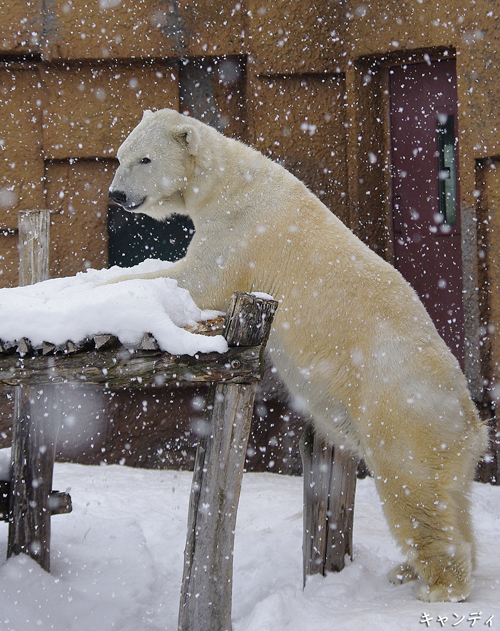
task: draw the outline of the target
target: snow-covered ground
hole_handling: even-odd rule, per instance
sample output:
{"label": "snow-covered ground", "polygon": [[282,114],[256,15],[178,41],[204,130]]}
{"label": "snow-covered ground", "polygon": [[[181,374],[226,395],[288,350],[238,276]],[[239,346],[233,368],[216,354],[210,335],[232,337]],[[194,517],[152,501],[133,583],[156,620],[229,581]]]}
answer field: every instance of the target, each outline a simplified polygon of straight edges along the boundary
{"label": "snow-covered ground", "polygon": [[[47,574],[25,555],[0,564],[0,630],[5,631],[109,631],[176,630],[191,473],[185,472],[144,470],[117,466],[95,467],[56,463],[53,488],[71,491],[74,509],[70,515],[53,516],[51,574]],[[253,473],[245,474],[238,518],[234,560],[233,631],[395,631],[431,629],[500,629],[500,550],[497,537],[500,530],[500,488],[474,484],[475,515],[479,542],[479,556],[474,589],[467,603],[420,603],[414,596],[415,584],[393,587],[384,576],[402,558],[387,530],[371,478],[358,482],[354,523],[354,559],[342,573],[310,579],[303,592],[301,560],[302,526],[302,479],[277,475]],[[5,559],[8,525],[0,523],[0,559]]]}

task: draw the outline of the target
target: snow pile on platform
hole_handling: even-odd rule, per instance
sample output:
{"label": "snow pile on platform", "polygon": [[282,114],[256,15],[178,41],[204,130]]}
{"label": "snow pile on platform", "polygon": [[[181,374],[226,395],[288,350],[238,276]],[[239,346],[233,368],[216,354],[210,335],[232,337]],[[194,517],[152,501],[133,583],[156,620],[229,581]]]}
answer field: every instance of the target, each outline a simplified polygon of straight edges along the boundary
{"label": "snow pile on platform", "polygon": [[47,342],[58,345],[70,340],[77,343],[92,335],[105,334],[115,335],[125,345],[131,347],[138,345],[144,334],[149,333],[154,336],[162,350],[178,355],[200,352],[225,352],[227,345],[222,336],[204,336],[187,332],[183,327],[213,318],[220,313],[213,311],[203,311],[198,308],[187,291],[178,287],[176,281],[168,278],[130,280],[110,285],[103,284],[119,276],[152,272],[170,267],[172,263],[155,260],[148,260],[131,268],[114,267],[101,270],[90,269],[75,276],[49,280],[25,287],[0,289],[0,339],[4,341],[15,341],[25,337],[35,347]]}

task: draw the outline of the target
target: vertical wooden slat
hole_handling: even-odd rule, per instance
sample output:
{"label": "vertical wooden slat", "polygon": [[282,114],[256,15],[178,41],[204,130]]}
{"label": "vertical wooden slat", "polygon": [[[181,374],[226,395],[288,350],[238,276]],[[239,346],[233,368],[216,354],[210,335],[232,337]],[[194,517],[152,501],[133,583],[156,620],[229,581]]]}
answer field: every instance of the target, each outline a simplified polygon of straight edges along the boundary
{"label": "vertical wooden slat", "polygon": [[254,401],[254,388],[250,385],[229,385],[217,384],[214,397],[213,418],[217,426],[209,436],[203,437],[197,452],[188,525],[188,535],[185,554],[185,570],[182,589],[179,626],[184,631],[200,631],[210,629],[216,631],[231,631],[231,608],[234,534],[243,470]]}
{"label": "vertical wooden slat", "polygon": [[48,210],[28,210],[19,212],[18,220],[19,236],[19,286],[24,286],[36,283],[45,280],[49,278],[49,254],[50,242],[49,238],[50,226],[50,214]]}
{"label": "vertical wooden slat", "polygon": [[[11,464],[11,479],[9,503],[9,533],[7,557],[24,552],[32,557],[46,570],[50,570],[50,537],[51,493],[56,437],[60,422],[59,413],[59,394],[57,386],[48,385],[41,388],[19,386],[15,388],[15,411],[13,425]],[[48,210],[19,212],[19,284],[23,286],[46,280],[49,275],[49,225],[50,219]]]}
{"label": "vertical wooden slat", "polygon": [[[183,631],[231,631],[231,610],[234,534],[247,445],[251,422],[254,398],[254,386],[247,384],[227,384],[219,383],[212,387],[212,409],[209,430],[201,440],[197,452],[190,502],[183,578],[181,592],[178,630]],[[238,291],[233,297],[227,313],[224,331],[229,346],[259,346],[267,341],[277,302],[270,300],[265,300]]]}
{"label": "vertical wooden slat", "polygon": [[59,398],[56,386],[49,385],[38,388],[29,386],[18,387],[16,391],[15,412],[12,441],[12,460],[9,514],[9,532],[7,557],[21,553],[27,554],[38,562],[45,571],[50,571],[50,535],[51,495],[56,436],[60,421],[59,408]]}
{"label": "vertical wooden slat", "polygon": [[309,423],[305,429],[301,444],[304,476],[303,580],[305,585],[308,576],[318,573],[324,575],[328,572],[339,571],[345,567],[345,555],[352,557],[352,535],[357,463],[357,459],[328,443],[315,432],[313,425]]}

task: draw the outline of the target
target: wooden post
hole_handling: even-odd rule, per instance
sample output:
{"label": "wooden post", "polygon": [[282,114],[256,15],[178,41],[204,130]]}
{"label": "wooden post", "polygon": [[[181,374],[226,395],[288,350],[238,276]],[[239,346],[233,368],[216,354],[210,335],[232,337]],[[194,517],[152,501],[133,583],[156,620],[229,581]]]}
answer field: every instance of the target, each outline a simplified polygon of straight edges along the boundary
{"label": "wooden post", "polygon": [[346,554],[352,558],[352,535],[356,481],[357,459],[328,443],[315,433],[312,423],[308,423],[301,441],[301,448],[304,474],[303,551],[303,575],[304,587],[308,575],[319,573],[324,575],[328,572],[339,571],[344,568]]}
{"label": "wooden post", "polygon": [[[183,631],[231,631],[232,582],[234,534],[245,459],[254,401],[254,386],[247,384],[229,384],[219,383],[212,387],[213,406],[209,430],[201,440],[197,453],[190,500],[187,538],[184,561],[184,572],[181,591],[178,630]],[[240,292],[235,292],[228,310],[223,331],[230,346],[243,346],[256,347],[255,352],[261,354],[268,337],[277,303]]]}
{"label": "wooden post", "polygon": [[9,517],[9,532],[7,557],[23,552],[35,559],[45,571],[50,571],[50,530],[52,479],[55,451],[56,436],[60,422],[59,405],[59,394],[56,386],[50,385],[38,388],[30,386],[16,387],[15,420],[13,425]]}
{"label": "wooden post", "polygon": [[45,280],[49,278],[49,254],[50,242],[49,237],[50,215],[49,210],[28,210],[19,212],[18,218],[19,240],[19,286],[24,286]]}
{"label": "wooden post", "polygon": [[[13,423],[9,509],[9,524],[8,557],[23,552],[37,560],[44,569],[50,571],[50,526],[52,482],[56,435],[60,424],[57,386],[48,385],[38,389],[30,386],[16,386],[15,391],[15,411]],[[19,284],[23,286],[47,279],[49,266],[49,211],[45,210],[21,211],[18,218],[19,228]]]}

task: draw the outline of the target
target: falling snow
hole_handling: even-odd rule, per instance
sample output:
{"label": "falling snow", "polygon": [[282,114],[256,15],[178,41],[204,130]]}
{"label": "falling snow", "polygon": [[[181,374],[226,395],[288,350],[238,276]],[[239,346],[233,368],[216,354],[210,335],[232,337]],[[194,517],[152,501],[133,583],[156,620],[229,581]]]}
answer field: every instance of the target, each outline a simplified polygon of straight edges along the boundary
{"label": "falling snow", "polygon": [[[0,340],[29,337],[34,343],[76,341],[97,333],[115,333],[126,345],[136,345],[145,332],[153,333],[164,350],[176,353],[226,349],[223,339],[190,335],[181,327],[209,317],[168,279],[145,283],[138,281],[103,287],[99,284],[129,270],[98,270],[112,260],[111,249],[116,246],[116,263],[130,266],[130,225],[118,239],[119,216],[109,228],[107,190],[114,168],[115,150],[146,108],[175,107],[249,143],[296,174],[365,241],[387,259],[412,240],[393,232],[390,183],[387,72],[400,64],[431,66],[437,58],[457,57],[459,79],[460,182],[464,232],[443,221],[443,213],[433,214],[429,233],[453,237],[470,247],[461,257],[469,331],[466,357],[476,400],[483,398],[483,378],[491,400],[498,406],[498,260],[495,245],[499,191],[498,7],[494,3],[392,2],[192,2],[136,0],[47,1],[3,4],[1,99],[4,113],[0,135],[0,150],[6,158],[0,174],[0,283],[15,284],[17,276],[17,209],[51,208],[52,275],[65,276],[30,288],[0,289]],[[64,630],[175,630],[181,577],[190,473],[55,464],[55,487],[72,489],[74,513],[53,519],[51,575],[22,555],[0,565],[0,631]],[[303,593],[301,586],[301,479],[248,473],[244,482],[236,539],[234,583],[234,631],[326,631],[470,628],[473,612],[481,612],[474,628],[500,628],[500,554],[496,543],[500,519],[497,488],[474,485],[479,545],[475,586],[467,604],[424,604],[415,600],[413,583],[393,588],[384,576],[400,558],[382,517],[372,480],[359,481],[354,530],[354,559],[341,574],[311,579]],[[153,234],[138,230],[133,239],[141,255],[157,256],[158,226]],[[189,226],[166,238],[168,256],[181,253]],[[411,146],[412,168],[400,172],[402,185],[407,184],[419,158],[425,161],[421,146]],[[453,279],[440,272],[432,287],[439,297],[453,289]],[[462,288],[457,288],[461,304],[445,315],[443,328],[451,331],[461,310]],[[2,523],[1,552],[5,556],[8,525]],[[423,217],[410,211],[407,223],[411,228]],[[419,247],[424,263],[433,249]],[[449,265],[450,256],[442,255],[439,266]],[[145,263],[142,272],[161,264]],[[421,295],[431,301],[428,287]]]}

